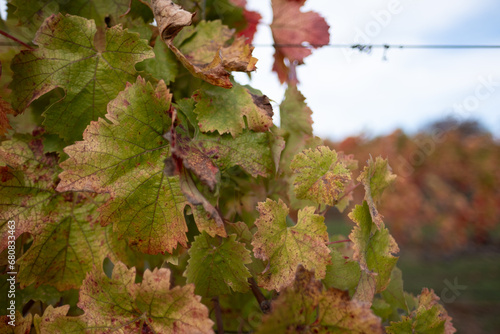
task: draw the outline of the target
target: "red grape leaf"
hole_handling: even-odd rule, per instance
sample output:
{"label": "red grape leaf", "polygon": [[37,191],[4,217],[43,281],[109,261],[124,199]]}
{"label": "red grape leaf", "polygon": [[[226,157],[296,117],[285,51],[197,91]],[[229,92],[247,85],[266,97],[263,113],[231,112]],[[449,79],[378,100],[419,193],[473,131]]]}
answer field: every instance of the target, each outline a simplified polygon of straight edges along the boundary
{"label": "red grape leaf", "polygon": [[290,63],[296,62],[301,65],[305,57],[311,54],[311,50],[306,47],[296,47],[306,43],[314,47],[318,47],[329,43],[329,27],[325,20],[318,13],[312,12],[301,12],[301,8],[305,1],[289,0],[272,0],[273,16],[273,21],[271,25],[271,29],[276,46],[275,63],[273,70],[277,72],[282,83],[288,78],[288,68],[284,62],[284,58],[288,59]]}

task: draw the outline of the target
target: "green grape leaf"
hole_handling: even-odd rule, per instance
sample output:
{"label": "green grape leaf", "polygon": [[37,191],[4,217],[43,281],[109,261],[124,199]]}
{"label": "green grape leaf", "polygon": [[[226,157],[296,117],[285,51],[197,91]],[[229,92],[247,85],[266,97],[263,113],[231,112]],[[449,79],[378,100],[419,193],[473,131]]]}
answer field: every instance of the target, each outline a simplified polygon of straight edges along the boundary
{"label": "green grape leaf", "polygon": [[359,264],[350,258],[345,256],[342,252],[335,247],[330,246],[331,253],[331,264],[327,265],[326,270],[326,275],[323,281],[327,287],[333,287],[342,290],[354,290],[359,281],[361,273]]}
{"label": "green grape leaf", "polygon": [[280,106],[280,134],[286,141],[286,145],[282,153],[280,163],[280,169],[287,175],[291,174],[290,164],[295,155],[307,148],[315,148],[320,145],[322,145],[322,141],[318,138],[313,136],[313,131],[312,126],[313,122],[311,117],[312,112],[305,102],[305,98],[300,92],[295,85],[289,85],[285,93],[285,97]]}
{"label": "green grape leaf", "polygon": [[57,187],[58,191],[88,191],[111,194],[111,198],[100,210],[100,220],[103,225],[113,224],[113,229],[120,239],[125,238],[130,245],[145,253],[154,254],[167,251],[171,253],[178,243],[187,248],[187,229],[184,213],[184,207],[189,204],[181,190],[179,176],[165,176],[164,171],[164,160],[170,156],[170,145],[162,136],[171,128],[171,120],[168,114],[171,96],[162,80],[156,88],[139,77],[134,85],[128,84],[126,90],[122,92],[109,104],[107,118],[111,123],[103,119],[91,123],[84,133],[84,140],[64,149],[70,158],[61,164],[64,170],[60,175],[61,181]]}
{"label": "green grape leaf", "polygon": [[31,313],[28,313],[25,318],[18,310],[12,315],[6,315],[0,316],[0,334],[29,334],[31,329],[32,320],[33,318]]}
{"label": "green grape leaf", "polygon": [[18,277],[21,288],[34,284],[38,286],[44,284],[54,286],[60,291],[75,288],[79,288],[87,272],[91,270],[93,266],[100,266],[105,257],[110,254],[110,250],[104,246],[105,242],[103,228],[99,226],[92,226],[91,223],[97,219],[97,206],[76,195],[71,196],[74,200],[66,201],[60,195],[60,202],[54,203],[58,208],[43,218],[46,222],[29,231],[35,238],[29,250],[16,262],[20,267]]}
{"label": "green grape leaf", "polygon": [[293,285],[285,289],[273,303],[271,313],[265,316],[262,325],[257,329],[257,334],[294,333],[362,333],[373,334],[384,333],[381,321],[370,309],[369,305],[355,300],[350,300],[347,292],[332,288],[323,291],[321,282],[314,279],[314,272],[306,271],[303,266],[299,266],[297,270]]}
{"label": "green grape leaf", "polygon": [[254,94],[250,90],[243,86],[236,84],[230,91],[219,87],[204,85],[203,88],[195,92],[193,97],[197,103],[194,111],[197,115],[197,119],[199,123],[200,130],[204,132],[213,131],[218,131],[220,134],[229,133],[234,137],[242,133],[245,128],[259,132],[265,132],[273,125],[272,121],[273,111],[268,99],[264,94],[263,96]]}
{"label": "green grape leaf", "polygon": [[376,203],[380,201],[383,191],[395,181],[396,177],[392,172],[387,160],[380,157],[377,157],[375,161],[371,158],[368,160],[368,164],[358,178],[358,180],[364,185],[365,191],[365,199],[368,203],[373,221],[379,228],[383,222],[382,217],[376,207]]}
{"label": "green grape leaf", "polygon": [[145,71],[152,75],[155,79],[162,80],[167,84],[175,81],[175,77],[177,76],[178,70],[177,62],[175,57],[172,53],[161,40],[157,37],[154,47],[155,58],[151,59],[146,59],[136,65],[137,71]]}
{"label": "green grape leaf", "polygon": [[[362,205],[357,205],[349,215],[349,218],[357,224],[349,236],[350,239],[353,243],[354,250],[353,259],[357,261],[360,265],[362,272],[358,289],[363,290],[362,294],[357,295],[368,296],[367,291],[372,291],[371,296],[373,298],[373,293],[384,291],[389,283],[392,271],[399,257],[392,256],[400,250],[394,239],[382,223],[379,228],[374,224],[370,215],[370,210],[365,200]],[[371,298],[360,298],[365,301],[370,301]]]}
{"label": "green grape leaf", "polygon": [[60,14],[50,16],[38,31],[34,41],[40,48],[33,50],[23,51],[14,58],[12,65],[14,76],[10,87],[13,91],[13,107],[20,111],[25,110],[34,100],[58,87],[65,89],[65,96],[50,106],[44,113],[45,119],[44,124],[47,130],[58,134],[63,138],[74,141],[81,138],[81,134],[87,125],[105,114],[107,104],[124,88],[127,81],[134,82],[136,75],[135,64],[145,59],[153,57],[154,53],[145,40],[140,40],[138,34],[130,33],[118,26],[106,30],[101,42],[96,36],[98,32],[94,22],[81,17]]}
{"label": "green grape leaf", "polygon": [[[18,237],[21,233],[28,232],[33,235],[33,242],[28,250],[16,261],[19,266],[18,279],[22,288],[32,284],[37,287],[43,284],[54,286],[60,291],[79,287],[87,272],[94,265],[100,265],[106,255],[114,259],[114,249],[106,244],[104,230],[98,226],[91,226],[97,219],[97,208],[102,199],[70,193],[59,193],[55,191],[58,180],[57,176],[60,171],[57,165],[57,156],[53,154],[45,154],[42,137],[16,136],[13,140],[3,142],[0,148],[0,159],[5,166],[0,168],[0,205],[0,216],[3,222],[0,228],[3,242],[1,246],[6,247],[8,241]],[[7,221],[15,221],[14,234],[8,227]]]}
{"label": "green grape leaf", "polygon": [[256,258],[269,261],[269,271],[259,274],[259,285],[269,290],[275,289],[280,291],[293,282],[296,269],[300,263],[307,269],[314,269],[318,278],[324,278],[326,273],[326,266],[330,261],[329,253],[330,251],[326,245],[328,238],[324,217],[314,214],[315,207],[307,207],[299,211],[297,225],[288,228],[286,220],[289,210],[281,199],[277,202],[269,199],[258,204],[259,218],[254,222],[258,229],[252,242],[254,254]]}
{"label": "green grape leaf", "polygon": [[184,276],[187,277],[187,283],[194,283],[195,287],[195,293],[207,297],[229,294],[232,290],[236,292],[244,292],[248,291],[248,284],[247,279],[251,276],[245,265],[251,263],[250,251],[246,249],[244,244],[236,241],[236,235],[229,235],[227,239],[214,238],[203,232],[202,234],[196,237],[189,251],[190,258]]}
{"label": "green grape leaf", "polygon": [[110,16],[116,18],[128,12],[130,0],[101,1],[97,0],[74,0],[70,1],[64,0],[50,0],[36,1],[12,0],[8,2],[17,8],[14,14],[18,19],[18,26],[22,27],[22,30],[27,30],[32,34],[37,30],[46,18],[53,14],[62,13],[66,13],[81,16],[95,21],[98,26],[105,26],[105,18]]}
{"label": "green grape leaf", "polygon": [[294,174],[294,189],[297,199],[303,199],[310,200],[319,204],[334,205],[343,193],[345,186],[351,179],[351,173],[338,158],[337,153],[326,146],[320,146],[315,149],[308,149],[297,155],[293,159],[290,166]]}
{"label": "green grape leaf", "polygon": [[191,74],[213,85],[228,88],[232,87],[228,71],[237,71],[250,72],[256,69],[255,65],[258,60],[251,55],[254,48],[246,44],[244,37],[236,37],[231,45],[226,44],[233,36],[234,32],[217,20],[208,22],[202,21],[195,27],[190,27],[194,15],[169,1],[155,0],[150,4],[157,22],[162,39]]}
{"label": "green grape leaf", "polygon": [[[42,140],[38,137],[24,137],[16,136],[12,140],[4,141],[0,147],[0,233],[1,237],[0,244],[0,251],[7,247],[8,240],[13,240],[7,236],[11,235],[16,238],[25,232],[31,232],[34,227],[43,223],[45,217],[61,198],[54,190],[59,171],[56,155],[44,154]],[[8,221],[15,221],[15,229],[9,235]]]}
{"label": "green grape leaf", "polygon": [[390,281],[386,289],[380,293],[381,295],[386,302],[390,305],[393,310],[392,313],[394,314],[398,314],[398,309],[405,311],[407,315],[410,313],[409,308],[406,301],[403,286],[402,272],[399,268],[395,267],[392,271]]}
{"label": "green grape leaf", "polygon": [[311,136],[313,135],[312,120],[312,112],[305,102],[305,98],[295,85],[290,85],[285,92],[285,98],[280,107],[280,128],[294,135],[306,135]]}
{"label": "green grape leaf", "polygon": [[443,306],[438,303],[439,298],[435,295],[434,291],[424,288],[418,298],[418,304],[417,309],[412,312],[409,316],[403,316],[401,321],[397,322],[391,322],[391,325],[386,328],[387,334],[419,333],[417,334],[451,334],[456,332],[456,330],[453,326],[451,317],[447,313]]}

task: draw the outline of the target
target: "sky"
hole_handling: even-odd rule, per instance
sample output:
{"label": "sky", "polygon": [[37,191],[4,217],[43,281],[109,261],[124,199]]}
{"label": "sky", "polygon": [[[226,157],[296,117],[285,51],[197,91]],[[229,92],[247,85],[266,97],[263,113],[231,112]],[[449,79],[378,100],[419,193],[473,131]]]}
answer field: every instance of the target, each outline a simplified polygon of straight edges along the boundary
{"label": "sky", "polygon": [[[347,49],[323,48],[314,51],[298,69],[299,86],[313,112],[314,130],[317,135],[335,140],[362,133],[371,136],[388,134],[399,127],[412,134],[430,122],[449,116],[464,120],[479,120],[500,139],[500,49],[486,50],[434,50],[390,49],[385,56],[383,49],[375,49],[369,54]],[[500,1],[494,0],[364,0],[308,0],[302,11],[313,10],[321,14],[330,26],[330,43],[341,44],[448,44],[500,45]],[[253,74],[250,82],[245,75],[237,75],[237,80],[243,83],[249,83],[278,103],[283,99],[285,87],[280,85],[276,75],[271,72],[273,48],[257,47],[254,51],[254,56],[259,59],[257,72]],[[248,6],[262,14],[263,19],[253,42],[257,45],[273,43],[269,25],[273,19],[270,1],[248,0]]]}
{"label": "sky", "polygon": [[[347,49],[340,49],[324,47],[313,52],[298,69],[299,87],[313,112],[314,130],[316,135],[336,140],[363,133],[368,136],[376,136],[390,133],[399,127],[412,134],[431,122],[450,116],[462,120],[479,120],[500,139],[500,49],[486,50],[437,50],[391,49],[384,55],[383,49],[375,49],[369,54]],[[500,45],[500,0],[307,0],[303,11],[314,10],[321,14],[330,26],[330,43],[339,44],[445,44]],[[252,74],[251,81],[245,74],[235,73],[236,80],[259,89],[274,101],[275,123],[279,125],[279,104],[283,99],[285,88],[271,70],[273,62],[273,47],[257,47],[252,54],[259,59],[257,72]],[[269,25],[272,21],[271,0],[247,0],[249,8],[260,12],[263,18],[254,40],[255,45],[268,45],[273,43]],[[0,12],[5,5],[5,0],[0,0]]]}

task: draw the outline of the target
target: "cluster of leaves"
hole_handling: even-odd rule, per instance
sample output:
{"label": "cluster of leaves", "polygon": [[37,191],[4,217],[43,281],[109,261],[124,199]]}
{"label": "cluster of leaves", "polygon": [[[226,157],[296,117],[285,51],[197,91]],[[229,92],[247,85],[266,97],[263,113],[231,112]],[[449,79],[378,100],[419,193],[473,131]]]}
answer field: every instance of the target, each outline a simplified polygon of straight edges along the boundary
{"label": "cluster of leaves", "polygon": [[500,174],[497,167],[500,162],[500,147],[490,134],[481,129],[477,123],[471,122],[458,123],[450,118],[431,126],[417,135],[409,136],[399,130],[388,136],[368,140],[358,137],[348,138],[341,143],[328,145],[333,148],[354,153],[359,158],[369,157],[370,154],[380,154],[392,160],[395,171],[399,176],[392,193],[380,205],[393,234],[400,243],[433,246],[436,250],[447,251],[463,250],[472,245],[478,246],[498,243],[498,235],[500,224]]}
{"label": "cluster of leaves", "polygon": [[[17,333],[78,333],[213,333],[215,323],[218,332],[300,333],[454,333],[451,320],[433,292],[425,289],[418,298],[404,293],[396,255],[399,249],[386,227],[377,207],[383,192],[395,179],[386,160],[379,158],[369,160],[357,179],[352,174],[359,166],[354,158],[326,147],[312,132],[311,112],[297,87],[294,66],[301,64],[311,50],[277,47],[275,69],[288,88],[280,108],[281,127],[272,124],[273,110],[267,97],[254,88],[236,83],[230,73],[234,71],[253,72],[257,61],[252,55],[251,39],[260,15],[245,9],[245,1],[146,0],[142,1],[13,1],[9,2],[9,19],[1,24],[13,31],[18,21],[36,46],[28,45],[14,56],[2,53],[2,63],[11,65],[6,74],[9,90],[2,101],[2,129],[4,136],[0,150],[0,228],[2,259],[6,259],[9,220],[16,221]],[[300,11],[305,0],[272,0],[274,15],[272,29],[275,42],[283,45],[307,42],[313,45],[329,42],[328,27],[318,13]],[[330,207],[346,209],[359,182],[365,188],[365,198],[349,215],[355,225],[347,241],[328,236],[323,216]],[[2,332],[14,331],[5,315],[1,318]],[[201,11],[199,18],[186,9]],[[18,114],[22,123],[7,114]],[[4,272],[13,271],[4,261]]]}

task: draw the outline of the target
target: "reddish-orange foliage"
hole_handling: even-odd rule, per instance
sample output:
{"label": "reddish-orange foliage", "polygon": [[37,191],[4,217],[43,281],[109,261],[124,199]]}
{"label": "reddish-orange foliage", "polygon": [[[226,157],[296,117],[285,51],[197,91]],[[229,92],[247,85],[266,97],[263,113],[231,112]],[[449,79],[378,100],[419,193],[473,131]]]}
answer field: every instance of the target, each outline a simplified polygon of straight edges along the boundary
{"label": "reddish-orange foliage", "polygon": [[333,148],[355,156],[360,161],[368,160],[369,155],[387,157],[394,173],[399,175],[392,190],[386,191],[379,210],[399,243],[410,242],[420,244],[432,245],[449,250],[464,248],[472,244],[481,245],[488,244],[495,241],[492,233],[499,230],[500,216],[500,144],[493,139],[491,135],[472,127],[470,122],[460,125],[442,122],[431,129],[411,137],[399,130],[387,136],[369,140],[358,137],[350,137],[340,143],[330,144]]}

